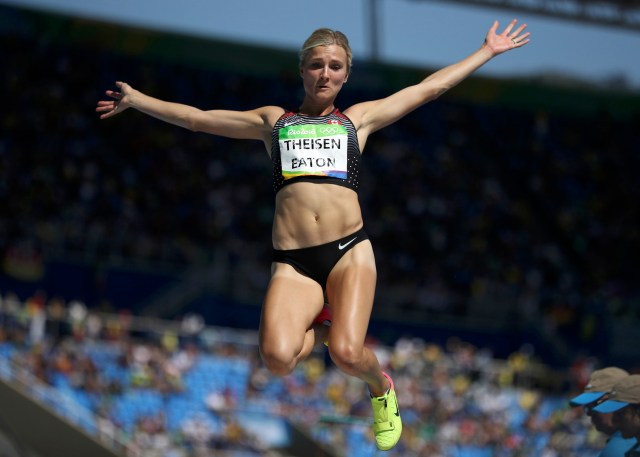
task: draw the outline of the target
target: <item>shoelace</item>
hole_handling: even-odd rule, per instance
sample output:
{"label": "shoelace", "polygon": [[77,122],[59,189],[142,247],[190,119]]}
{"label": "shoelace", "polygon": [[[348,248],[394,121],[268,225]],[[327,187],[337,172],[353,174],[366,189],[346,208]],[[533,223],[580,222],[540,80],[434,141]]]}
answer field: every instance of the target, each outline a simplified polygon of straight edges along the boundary
{"label": "shoelace", "polygon": [[378,408],[378,412],[379,411],[383,410],[384,412],[383,417],[384,415],[384,421],[387,421],[388,419],[388,411],[386,394],[385,393],[384,397],[379,397],[377,398],[378,402],[383,401],[383,405],[380,405],[382,406]]}

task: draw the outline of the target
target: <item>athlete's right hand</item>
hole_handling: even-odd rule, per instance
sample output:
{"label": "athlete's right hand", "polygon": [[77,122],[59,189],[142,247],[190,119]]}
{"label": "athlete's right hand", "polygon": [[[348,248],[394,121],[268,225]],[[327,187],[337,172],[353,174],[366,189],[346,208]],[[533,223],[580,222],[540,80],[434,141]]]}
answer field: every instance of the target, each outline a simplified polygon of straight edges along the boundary
{"label": "athlete's right hand", "polygon": [[109,90],[105,92],[107,96],[112,98],[114,100],[101,100],[97,102],[96,112],[101,113],[100,119],[106,119],[122,112],[130,107],[129,100],[134,89],[127,83],[118,80],[115,84],[119,89],[119,91]]}

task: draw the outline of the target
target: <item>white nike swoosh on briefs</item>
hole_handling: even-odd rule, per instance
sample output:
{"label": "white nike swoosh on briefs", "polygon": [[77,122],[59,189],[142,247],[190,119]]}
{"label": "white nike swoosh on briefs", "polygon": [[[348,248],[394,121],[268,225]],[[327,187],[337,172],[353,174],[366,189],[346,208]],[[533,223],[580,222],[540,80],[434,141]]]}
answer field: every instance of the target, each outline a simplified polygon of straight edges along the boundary
{"label": "white nike swoosh on briefs", "polygon": [[345,248],[350,244],[358,238],[356,237],[354,237],[354,238],[347,242],[343,245],[344,244],[339,243],[338,248],[339,250],[343,250]]}

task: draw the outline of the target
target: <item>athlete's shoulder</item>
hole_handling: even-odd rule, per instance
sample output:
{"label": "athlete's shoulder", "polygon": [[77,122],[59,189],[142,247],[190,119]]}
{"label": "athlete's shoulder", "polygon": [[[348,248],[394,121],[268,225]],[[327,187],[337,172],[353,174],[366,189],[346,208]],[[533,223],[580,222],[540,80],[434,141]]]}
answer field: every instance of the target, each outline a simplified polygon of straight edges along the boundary
{"label": "athlete's shoulder", "polygon": [[294,119],[297,113],[291,110],[286,109],[281,107],[272,107],[275,108],[272,112],[273,112],[273,121],[271,124],[274,128],[283,123],[289,122]]}
{"label": "athlete's shoulder", "polygon": [[273,105],[269,105],[267,106],[263,106],[254,110],[256,112],[268,123],[273,126],[277,120],[284,114],[287,113],[285,109],[281,107]]}
{"label": "athlete's shoulder", "polygon": [[366,112],[367,106],[367,102],[362,103],[358,103],[347,108],[341,114],[351,121],[351,122],[355,127],[358,131],[362,121],[362,117]]}

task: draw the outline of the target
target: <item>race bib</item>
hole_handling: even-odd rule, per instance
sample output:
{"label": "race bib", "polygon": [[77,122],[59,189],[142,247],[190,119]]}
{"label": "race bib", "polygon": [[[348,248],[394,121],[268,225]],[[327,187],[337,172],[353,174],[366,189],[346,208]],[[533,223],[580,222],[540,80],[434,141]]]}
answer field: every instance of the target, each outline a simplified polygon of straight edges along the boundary
{"label": "race bib", "polygon": [[323,176],[347,179],[347,161],[348,137],[346,128],[338,124],[320,124],[318,125],[305,125],[285,126],[279,130],[279,142],[282,166],[282,175],[285,180],[301,176]]}

